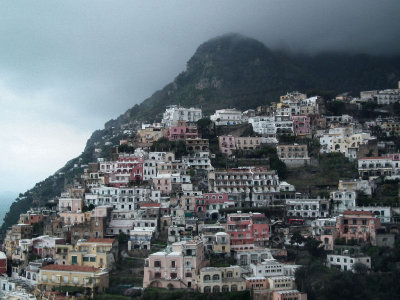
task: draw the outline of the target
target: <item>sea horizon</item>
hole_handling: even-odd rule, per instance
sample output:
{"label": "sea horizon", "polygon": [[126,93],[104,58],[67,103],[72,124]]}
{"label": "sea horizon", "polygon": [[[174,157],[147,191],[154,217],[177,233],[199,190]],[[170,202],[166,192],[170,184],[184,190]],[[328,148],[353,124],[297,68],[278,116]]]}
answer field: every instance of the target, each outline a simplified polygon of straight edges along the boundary
{"label": "sea horizon", "polygon": [[12,203],[14,202],[18,195],[18,193],[6,192],[0,192],[0,225],[4,224],[3,223],[4,218],[6,214],[9,210]]}

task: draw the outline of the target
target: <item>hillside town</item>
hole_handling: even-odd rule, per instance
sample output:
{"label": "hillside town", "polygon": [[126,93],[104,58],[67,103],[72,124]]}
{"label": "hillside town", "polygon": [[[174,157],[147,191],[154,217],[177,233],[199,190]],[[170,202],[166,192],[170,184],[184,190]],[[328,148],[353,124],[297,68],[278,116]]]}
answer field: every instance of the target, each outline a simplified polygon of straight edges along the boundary
{"label": "hillside town", "polygon": [[[393,106],[400,104],[400,81],[397,89],[364,91],[356,98],[343,93],[331,100],[294,91],[281,96],[277,102],[244,111],[227,107],[206,115],[201,107],[168,106],[158,123],[131,122],[119,128],[125,135],[117,144],[110,140],[103,141],[114,149],[108,154],[98,144],[94,150],[97,160],[87,164],[74,165],[80,172],[58,197],[49,199],[45,206],[35,206],[19,216],[19,221],[8,230],[4,238],[0,255],[0,298],[7,299],[89,299],[123,294],[128,299],[140,298],[147,292],[183,290],[188,293],[211,294],[216,300],[222,293],[248,293],[252,299],[284,300],[307,300],[307,295],[301,287],[298,275],[305,260],[321,259],[326,267],[344,272],[376,272],[370,249],[392,249],[399,246],[400,215],[398,183],[400,178],[400,150],[396,139],[400,134],[400,119],[392,115]],[[378,117],[370,117],[364,112],[369,106],[380,113]],[[341,113],[340,108],[353,113]]]}

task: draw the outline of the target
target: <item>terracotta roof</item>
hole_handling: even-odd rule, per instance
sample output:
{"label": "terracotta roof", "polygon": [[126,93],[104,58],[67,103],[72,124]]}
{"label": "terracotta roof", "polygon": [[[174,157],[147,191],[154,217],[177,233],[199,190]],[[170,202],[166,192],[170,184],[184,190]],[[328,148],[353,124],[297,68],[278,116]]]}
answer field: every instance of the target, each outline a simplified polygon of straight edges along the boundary
{"label": "terracotta roof", "polygon": [[363,215],[375,215],[372,212],[368,211],[344,211],[343,214],[354,214],[358,215],[356,214]]}
{"label": "terracotta roof", "polygon": [[159,203],[143,203],[142,202],[141,207],[159,207],[162,205]]}
{"label": "terracotta roof", "polygon": [[375,159],[390,159],[393,157],[387,156],[382,156],[380,157],[364,157],[360,158],[360,160],[364,160]]}
{"label": "terracotta roof", "polygon": [[90,238],[86,241],[92,243],[104,243],[113,244],[115,240],[114,238]]}
{"label": "terracotta roof", "polygon": [[91,266],[87,266],[69,265],[64,265],[50,264],[52,265],[48,265],[41,268],[41,270],[46,270],[65,271],[85,272],[96,272],[101,270],[99,269]]}

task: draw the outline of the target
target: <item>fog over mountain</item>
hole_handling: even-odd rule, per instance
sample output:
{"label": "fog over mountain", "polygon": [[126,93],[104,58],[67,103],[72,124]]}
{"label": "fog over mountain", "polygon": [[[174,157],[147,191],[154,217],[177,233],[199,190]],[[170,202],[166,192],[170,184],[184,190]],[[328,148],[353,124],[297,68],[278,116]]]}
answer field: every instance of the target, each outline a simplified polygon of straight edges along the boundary
{"label": "fog over mountain", "polygon": [[55,171],[68,160],[81,152],[87,139],[92,131],[101,127],[108,119],[116,117],[135,104],[140,102],[172,80],[176,75],[185,69],[185,64],[200,44],[210,38],[231,32],[236,32],[259,40],[272,49],[282,49],[288,52],[314,54],[323,51],[339,51],[380,55],[400,54],[400,20],[398,16],[400,5],[398,0],[383,1],[369,0],[341,1],[312,0],[296,1],[291,0],[247,1],[204,1],[62,1],[2,1],[0,13],[0,103],[3,113],[0,119],[0,137],[2,144],[0,155],[0,190],[23,191]]}

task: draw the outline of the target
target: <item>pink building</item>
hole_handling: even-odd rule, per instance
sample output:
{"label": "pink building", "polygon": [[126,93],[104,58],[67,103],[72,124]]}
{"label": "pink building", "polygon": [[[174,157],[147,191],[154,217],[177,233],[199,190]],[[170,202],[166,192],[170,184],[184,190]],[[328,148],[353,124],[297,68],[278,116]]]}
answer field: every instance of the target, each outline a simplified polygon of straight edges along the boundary
{"label": "pink building", "polygon": [[350,240],[354,240],[359,243],[371,243],[372,245],[376,245],[376,236],[377,230],[381,227],[380,223],[380,219],[375,217],[374,213],[369,211],[346,211],[338,217],[336,223],[336,228],[340,239],[341,238],[345,238],[346,242]]}
{"label": "pink building", "polygon": [[235,137],[230,135],[228,136],[220,136],[218,137],[219,141],[219,148],[221,152],[221,153],[225,154],[229,156],[232,155],[232,151],[235,150],[236,150],[236,144]]}
{"label": "pink building", "polygon": [[[59,213],[59,217],[60,216],[63,223],[67,225],[80,224],[85,222],[85,213],[79,212],[70,212],[66,211],[66,212]],[[90,212],[89,213],[90,215]]]}
{"label": "pink building", "polygon": [[118,174],[130,174],[130,181],[142,181],[143,179],[143,158],[125,154],[121,154],[118,159],[116,165],[115,173]]}
{"label": "pink building", "polygon": [[231,245],[253,244],[260,245],[265,245],[269,238],[269,226],[268,221],[264,214],[260,213],[236,213],[232,214],[228,214],[227,227],[227,232],[231,238]]}
{"label": "pink building", "polygon": [[294,134],[297,136],[311,135],[311,128],[310,117],[308,116],[302,115],[298,115],[296,116],[292,116],[293,122],[293,126]]}
{"label": "pink building", "polygon": [[58,208],[60,212],[81,212],[82,210],[83,204],[83,200],[78,198],[61,198],[59,199]]}
{"label": "pink building", "polygon": [[195,210],[197,213],[201,213],[208,217],[216,218],[219,213],[219,209],[230,207],[234,207],[234,200],[228,200],[228,193],[206,193],[201,196],[196,198]]}
{"label": "pink building", "polygon": [[193,126],[187,125],[186,121],[178,121],[178,125],[176,126],[170,126],[168,129],[168,139],[171,140],[177,140],[196,139],[198,136],[198,131],[197,126]]}
{"label": "pink building", "polygon": [[254,276],[250,277],[245,277],[246,281],[246,290],[261,290],[268,289],[269,285],[268,280],[266,277],[262,276]]}
{"label": "pink building", "polygon": [[171,174],[159,174],[157,177],[153,178],[153,184],[154,190],[162,191],[161,192],[161,194],[165,195],[169,195],[171,193],[172,187],[172,181]]}
{"label": "pink building", "polygon": [[205,265],[204,250],[203,241],[192,240],[190,241],[186,241],[174,243],[173,242],[171,251],[166,249],[166,250],[151,254],[145,261],[143,287],[180,288],[195,288],[197,284],[197,280],[196,277],[200,269]]}

